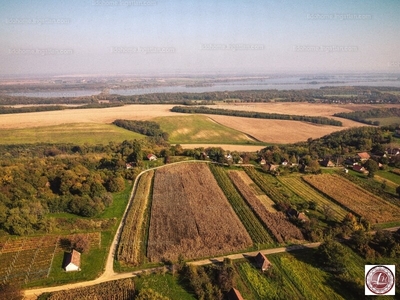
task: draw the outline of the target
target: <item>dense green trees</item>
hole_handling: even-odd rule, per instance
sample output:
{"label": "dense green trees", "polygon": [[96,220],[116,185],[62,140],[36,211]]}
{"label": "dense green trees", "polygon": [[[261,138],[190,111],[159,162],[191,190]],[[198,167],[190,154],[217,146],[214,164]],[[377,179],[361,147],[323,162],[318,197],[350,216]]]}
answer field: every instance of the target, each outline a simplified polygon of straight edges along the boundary
{"label": "dense green trees", "polygon": [[151,121],[124,120],[118,119],[113,122],[113,124],[131,131],[135,132],[151,137],[157,142],[159,143],[163,141],[167,141],[168,139],[168,133],[161,130],[159,124],[155,122]]}
{"label": "dense green trees", "polygon": [[374,109],[363,111],[357,111],[345,113],[343,112],[334,114],[334,116],[340,117],[348,119],[371,125],[380,125],[379,121],[368,120],[368,119],[379,118],[396,117],[400,117],[400,108],[390,107],[392,108],[382,108]]}
{"label": "dense green trees", "polygon": [[107,146],[42,145],[6,146],[0,146],[0,228],[12,234],[24,235],[33,233],[37,231],[48,231],[52,225],[50,220],[45,216],[49,213],[66,212],[86,217],[92,217],[98,215],[114,201],[111,193],[125,190],[125,178],[134,179],[135,170],[127,170],[125,164],[130,157],[136,156],[138,161],[142,160],[142,146],[153,147],[145,141],[127,141],[120,144],[111,144]]}

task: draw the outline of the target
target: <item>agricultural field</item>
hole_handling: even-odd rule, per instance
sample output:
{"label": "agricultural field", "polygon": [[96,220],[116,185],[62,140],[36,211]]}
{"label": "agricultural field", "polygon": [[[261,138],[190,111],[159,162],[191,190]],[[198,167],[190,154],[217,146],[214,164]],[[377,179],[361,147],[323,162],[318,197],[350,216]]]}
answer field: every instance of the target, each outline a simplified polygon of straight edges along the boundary
{"label": "agricultural field", "polygon": [[88,299],[102,299],[125,300],[129,300],[134,298],[135,292],[135,287],[133,281],[130,279],[124,279],[122,280],[118,280],[106,282],[99,284],[91,286],[74,289],[64,290],[65,291],[54,292],[47,296],[46,300],[65,300]]}
{"label": "agricultural field", "polygon": [[342,221],[348,212],[342,207],[334,203],[315,190],[302,180],[300,176],[281,176],[278,180],[285,185],[295,193],[302,198],[307,201],[315,201],[317,204],[317,210],[323,214],[326,214],[327,210],[329,210],[329,214],[332,215],[332,219],[338,222]]}
{"label": "agricultural field", "polygon": [[[58,130],[50,128],[54,126],[68,127],[72,124],[90,124],[96,127],[100,127],[105,124],[109,125],[116,119],[139,120],[151,120],[163,123],[162,128],[170,134],[171,142],[184,144],[201,143],[215,143],[222,144],[231,143],[240,144],[254,141],[250,136],[264,142],[273,143],[286,143],[303,141],[310,137],[317,138],[336,131],[352,127],[363,126],[360,123],[344,119],[340,119],[343,123],[343,127],[314,125],[303,122],[279,120],[260,120],[256,119],[213,115],[208,118],[204,116],[193,116],[201,119],[190,116],[186,119],[179,113],[174,113],[170,111],[173,105],[126,105],[126,106],[96,109],[79,109],[18,114],[0,115],[0,128],[5,129],[30,129],[25,132],[12,131],[3,133],[4,137],[17,136],[13,133],[19,133],[26,137],[28,143],[33,140],[28,136],[33,128],[44,127],[44,130],[38,129],[38,132],[44,131],[35,140],[46,136],[46,130]],[[240,105],[218,105],[212,107],[276,113],[323,116],[329,117],[336,112],[344,112],[353,111],[348,107],[344,107],[328,104],[292,103],[263,103]],[[177,120],[182,118],[185,126],[180,126],[185,130],[179,130]],[[112,135],[110,137],[104,136],[102,142],[114,139]],[[99,129],[106,132],[110,130],[107,126]],[[90,139],[90,135],[84,135],[80,139]],[[61,135],[54,142],[63,139],[69,140]],[[118,132],[123,135],[129,133]],[[297,128],[293,132],[293,126]],[[7,142],[11,143],[10,137]]]}
{"label": "agricultural field", "polygon": [[143,135],[126,130],[111,124],[77,123],[72,124],[66,124],[53,126],[10,129],[2,129],[0,132],[0,144],[22,144],[45,143],[55,143],[94,144],[107,144],[110,142],[121,142],[125,140],[144,139]]}
{"label": "agricultural field", "polygon": [[237,130],[229,128],[229,126],[220,125],[208,117],[201,115],[191,115],[189,116],[159,117],[152,120],[159,124],[162,130],[169,133],[169,142],[183,144],[192,143],[217,143],[228,144],[253,143],[257,143],[256,140]]}
{"label": "agricultural field", "polygon": [[[62,240],[68,239],[73,237],[72,235],[66,236],[61,236],[47,235],[49,236],[31,237],[12,239],[10,238],[0,243],[0,282],[26,283],[41,279],[48,277],[51,272],[54,256],[64,252],[61,246]],[[101,241],[100,233],[88,233],[87,236],[90,246],[94,248],[98,248]],[[61,265],[56,267],[61,268]]]}
{"label": "agricultural field", "polygon": [[237,251],[245,249],[252,245],[251,239],[222,192],[212,174],[207,164],[195,163],[173,165],[159,169],[155,172],[147,254],[148,258],[152,262],[160,261],[164,259],[177,261],[179,254],[189,259],[200,257],[214,256]]}
{"label": "agricultural field", "polygon": [[264,194],[261,190],[251,179],[244,171],[236,171],[236,173],[241,179],[248,187],[251,191],[259,200],[265,207],[268,211],[273,213],[277,212],[277,211],[274,206],[275,204],[268,196]]}
{"label": "agricultural field", "polygon": [[244,167],[244,169],[248,175],[259,188],[272,200],[276,203],[283,202],[288,202],[288,200],[293,204],[292,202],[305,202],[301,199],[284,186],[274,177],[268,174],[263,173],[257,170],[253,167]]}
{"label": "agricultural field", "polygon": [[254,194],[252,190],[248,186],[241,178],[238,172],[233,171],[229,172],[229,176],[239,192],[247,202],[252,209],[258,217],[268,229],[274,237],[278,243],[282,243],[291,241],[296,240],[304,240],[304,238],[299,228],[298,228],[293,224],[288,221],[282,212],[278,212],[272,213],[268,211],[265,207]]}
{"label": "agricultural field", "polygon": [[273,244],[273,240],[263,225],[256,216],[252,210],[247,204],[246,202],[239,193],[229,178],[226,172],[223,167],[212,165],[209,166],[215,178],[225,194],[232,207],[244,226],[251,237],[253,243],[267,246],[271,246]]}
{"label": "agricultural field", "polygon": [[357,215],[361,216],[368,220],[371,224],[378,223],[387,223],[400,220],[400,208],[366,191],[347,180],[336,175],[326,174],[319,175],[314,175],[304,176],[303,179],[312,186],[320,191],[341,205],[346,207]]}
{"label": "agricultural field", "polygon": [[[235,269],[242,280],[252,291],[255,299],[357,299],[357,295],[354,295],[354,290],[344,287],[329,271],[322,268],[316,263],[314,256],[314,250],[304,250],[291,253],[274,254],[267,257],[270,261],[272,265],[270,272],[268,271],[263,274],[250,262],[246,261],[240,261],[235,264]],[[363,281],[364,261],[354,253],[350,251],[350,259],[347,267],[350,277],[362,283]],[[360,286],[360,292],[364,292]]]}
{"label": "agricultural field", "polygon": [[146,210],[148,210],[148,204],[150,196],[152,179],[155,171],[148,171],[141,175],[140,179],[137,186],[133,200],[127,212],[122,231],[118,245],[117,256],[117,260],[132,265],[138,265],[143,261],[145,254],[144,243],[143,243],[146,231],[146,226],[149,213],[145,214]]}

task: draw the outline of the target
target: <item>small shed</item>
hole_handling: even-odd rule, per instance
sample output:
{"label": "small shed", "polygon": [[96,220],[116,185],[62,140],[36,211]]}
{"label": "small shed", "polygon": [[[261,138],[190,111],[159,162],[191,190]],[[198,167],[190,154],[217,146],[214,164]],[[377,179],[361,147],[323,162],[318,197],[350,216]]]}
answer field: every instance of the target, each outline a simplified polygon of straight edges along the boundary
{"label": "small shed", "polygon": [[153,154],[148,154],[147,157],[148,160],[151,161],[157,160],[157,156]]}
{"label": "small shed", "polygon": [[267,259],[265,255],[260,252],[256,255],[255,260],[257,268],[261,269],[263,272],[268,269],[272,266],[271,262]]}
{"label": "small shed", "polygon": [[73,251],[69,253],[65,253],[64,257],[64,261],[63,265],[66,272],[75,271],[80,271],[81,255],[81,253],[75,250],[71,250]]}
{"label": "small shed", "polygon": [[228,300],[244,300],[244,299],[241,294],[237,289],[233,288],[231,288],[228,293],[227,296]]}

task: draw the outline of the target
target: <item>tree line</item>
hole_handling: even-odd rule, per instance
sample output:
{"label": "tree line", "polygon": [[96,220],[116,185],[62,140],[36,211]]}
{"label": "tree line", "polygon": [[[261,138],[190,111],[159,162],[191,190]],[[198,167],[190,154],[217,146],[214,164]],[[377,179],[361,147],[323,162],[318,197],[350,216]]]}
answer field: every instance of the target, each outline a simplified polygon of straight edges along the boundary
{"label": "tree line", "polygon": [[369,120],[370,119],[377,118],[400,117],[400,108],[390,107],[392,108],[384,108],[374,109],[363,111],[357,111],[345,113],[346,112],[339,113],[335,113],[334,116],[340,117],[348,119],[366,124],[379,126],[381,122],[377,121]]}
{"label": "tree line", "polygon": [[148,121],[126,120],[118,119],[113,122],[114,126],[115,125],[122,128],[154,138],[160,140],[168,141],[169,135],[167,132],[165,132],[161,129],[159,124],[153,121]]}
{"label": "tree line", "polygon": [[192,107],[174,106],[171,110],[172,112],[187,113],[213,114],[231,116],[252,118],[267,119],[275,119],[286,120],[301,121],[319,124],[337,126],[342,126],[342,122],[332,119],[324,117],[315,116],[293,115],[286,114],[268,113],[259,112],[245,111],[222,109],[218,109],[210,108],[202,106],[198,107]]}
{"label": "tree line", "polygon": [[0,105],[33,104],[81,104],[96,103],[102,100],[108,101],[112,103],[135,104],[191,104],[195,103],[198,105],[211,104],[215,101],[236,102],[273,102],[277,101],[284,102],[299,102],[340,103],[344,104],[348,103],[391,104],[400,103],[400,96],[391,92],[400,90],[399,88],[381,87],[323,87],[319,89],[289,90],[278,90],[274,89],[266,90],[251,90],[195,93],[182,92],[170,93],[154,93],[139,95],[122,95],[102,93],[97,95],[77,97],[35,97],[0,95]]}

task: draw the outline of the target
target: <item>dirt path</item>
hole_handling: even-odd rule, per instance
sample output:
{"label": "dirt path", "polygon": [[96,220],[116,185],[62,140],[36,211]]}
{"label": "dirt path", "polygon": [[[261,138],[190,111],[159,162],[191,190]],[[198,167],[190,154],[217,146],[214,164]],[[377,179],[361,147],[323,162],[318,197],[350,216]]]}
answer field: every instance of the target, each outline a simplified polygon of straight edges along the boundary
{"label": "dirt path", "polygon": [[[24,291],[24,300],[32,300],[37,299],[40,294],[78,288],[85,287],[109,281],[122,279],[134,277],[141,274],[146,273],[151,273],[164,268],[162,267],[158,267],[156,268],[144,269],[132,272],[120,273],[110,272],[110,270],[106,271],[98,278],[94,280],[64,285],[45,288],[32,289]],[[194,261],[187,263],[198,266],[221,262],[226,258],[233,260],[241,259],[253,256],[255,256],[260,252],[267,255],[270,254],[294,251],[304,249],[314,248],[319,246],[321,244],[319,242],[315,243],[311,243],[307,244],[276,248],[271,249],[267,249],[251,252],[246,252],[230,255]]]}

